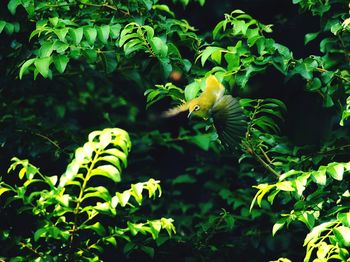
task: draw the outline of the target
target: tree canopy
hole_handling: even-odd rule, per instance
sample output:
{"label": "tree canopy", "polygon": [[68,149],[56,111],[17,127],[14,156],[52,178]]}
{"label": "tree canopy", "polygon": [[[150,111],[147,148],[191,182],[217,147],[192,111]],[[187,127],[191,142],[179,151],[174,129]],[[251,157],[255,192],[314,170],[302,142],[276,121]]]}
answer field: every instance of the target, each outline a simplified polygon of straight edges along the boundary
{"label": "tree canopy", "polygon": [[[49,0],[6,0],[0,13],[0,73],[0,126],[0,260],[9,261],[203,261],[229,261],[234,257],[246,257],[245,261],[350,261],[350,194],[349,190],[350,158],[350,67],[350,24],[349,1],[341,0],[246,1],[174,0]],[[237,98],[246,120],[246,130],[235,148],[225,148],[213,124],[213,119],[187,118],[187,113],[181,113],[169,118],[162,117],[166,110],[187,103],[202,94],[209,76],[215,76],[225,88],[225,94]]]}

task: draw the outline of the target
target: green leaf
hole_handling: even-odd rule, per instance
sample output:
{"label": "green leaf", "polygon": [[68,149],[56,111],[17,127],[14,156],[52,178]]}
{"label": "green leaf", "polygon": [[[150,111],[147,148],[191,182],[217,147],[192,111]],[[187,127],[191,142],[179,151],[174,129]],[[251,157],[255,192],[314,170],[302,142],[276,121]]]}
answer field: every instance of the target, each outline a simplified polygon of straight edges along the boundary
{"label": "green leaf", "polygon": [[131,195],[129,190],[126,191],[125,191],[122,193],[116,192],[116,195],[118,199],[121,206],[123,207],[127,204],[129,200]]}
{"label": "green leaf", "polygon": [[208,151],[209,149],[212,138],[212,134],[203,134],[194,136],[188,138],[188,141],[193,143],[195,144],[203,150]]}
{"label": "green leaf", "polygon": [[34,62],[36,59],[37,58],[33,58],[28,60],[21,66],[19,74],[19,78],[22,79],[23,75]]}
{"label": "green leaf", "polygon": [[327,178],[326,174],[326,170],[321,170],[317,171],[313,171],[312,173],[312,177],[316,183],[322,185],[326,185]]}
{"label": "green leaf", "polygon": [[109,243],[113,246],[116,247],[117,245],[117,243],[116,238],[111,236],[111,237],[104,238],[104,242],[105,241]]}
{"label": "green leaf", "polygon": [[94,231],[100,236],[104,236],[106,232],[105,228],[104,227],[100,222],[97,222],[92,225],[84,225],[80,228],[83,229],[90,229]]}
{"label": "green leaf", "polygon": [[153,4],[152,9],[157,9],[165,12],[173,17],[175,17],[174,11],[173,13],[168,6],[163,4],[159,4],[161,5],[154,5]]}
{"label": "green leaf", "polygon": [[15,15],[17,7],[20,5],[21,5],[21,0],[10,0],[8,3],[7,8],[8,6],[8,9],[12,15]]}
{"label": "green leaf", "polygon": [[84,27],[83,32],[84,30],[84,35],[87,40],[90,44],[94,44],[95,41],[97,36],[97,30],[93,27],[86,26],[88,27]]}
{"label": "green leaf", "polygon": [[341,221],[342,224],[347,227],[350,227],[350,212],[346,212],[348,213],[339,213],[337,214],[337,218],[340,222]]}
{"label": "green leaf", "polygon": [[333,232],[339,242],[339,245],[342,246],[349,247],[350,245],[350,228],[345,226],[340,226],[338,227],[333,229]]}
{"label": "green leaf", "polygon": [[54,47],[54,43],[52,42],[46,42],[40,47],[39,52],[39,57],[48,57],[52,54]]}
{"label": "green leaf", "polygon": [[147,246],[141,246],[141,247],[140,249],[146,253],[149,257],[153,258],[155,253],[154,248]]}
{"label": "green leaf", "polygon": [[161,222],[159,220],[155,220],[153,221],[149,221],[149,223],[151,230],[152,238],[154,239],[158,238],[159,233],[162,227]]}
{"label": "green leaf", "polygon": [[110,31],[110,26],[108,25],[103,25],[97,28],[97,36],[100,41],[105,44],[106,44],[109,37]]}
{"label": "green leaf", "polygon": [[305,45],[309,43],[311,41],[315,39],[320,33],[321,32],[316,32],[312,33],[309,33],[305,35],[304,43]]}
{"label": "green leaf", "polygon": [[185,174],[186,175],[182,175],[178,176],[173,180],[172,181],[172,185],[183,184],[191,184],[196,182],[197,181],[193,176]]}
{"label": "green leaf", "polygon": [[15,29],[15,28],[14,24],[10,23],[6,23],[5,28],[5,32],[10,35],[14,33]]}
{"label": "green leaf", "polygon": [[274,237],[277,232],[278,231],[284,226],[287,220],[287,218],[282,218],[278,220],[274,225],[272,230],[272,234]]}
{"label": "green leaf", "polygon": [[120,24],[115,24],[111,26],[110,27],[110,36],[112,39],[116,39],[118,38],[120,34],[121,26]]}
{"label": "green leaf", "polygon": [[81,42],[83,35],[83,29],[81,26],[80,28],[76,28],[74,29],[70,28],[69,31],[69,33],[74,43],[77,45]]}
{"label": "green leaf", "polygon": [[70,195],[66,194],[62,195],[55,196],[57,197],[55,198],[59,203],[65,207],[69,207],[69,202],[71,198]]}
{"label": "green leaf", "polygon": [[139,205],[140,204],[141,206],[142,200],[142,193],[144,186],[143,188],[143,183],[139,183],[135,184],[132,184],[131,187],[131,192],[132,194],[135,198]]}
{"label": "green leaf", "polygon": [[60,56],[55,56],[53,60],[54,60],[54,62],[55,66],[59,73],[63,73],[64,72],[69,61],[69,58],[65,55],[58,55]]}
{"label": "green leaf", "polygon": [[59,40],[55,41],[54,46],[53,45],[54,51],[55,49],[57,53],[63,53],[69,46],[68,44],[61,41],[57,41]]}
{"label": "green leaf", "polygon": [[206,61],[207,61],[207,60],[214,52],[222,49],[223,48],[210,46],[205,49],[204,49],[200,55],[201,61],[202,66],[204,66]]}
{"label": "green leaf", "polygon": [[91,176],[95,176],[98,175],[106,177],[114,181],[115,182],[119,182],[121,181],[120,174],[119,170],[115,167],[111,165],[103,165],[96,168],[91,172]]}
{"label": "green leaf", "polygon": [[158,37],[154,37],[150,40],[150,44],[153,51],[157,56],[162,57],[167,57],[168,47],[164,41]]}
{"label": "green leaf", "polygon": [[59,18],[57,17],[53,17],[49,18],[50,23],[55,27],[57,24],[59,20]]}
{"label": "green leaf", "polygon": [[40,228],[37,230],[36,231],[34,234],[34,241],[38,241],[40,239],[38,238],[45,237],[46,235],[46,231],[47,233],[48,229],[44,227],[45,228]]}
{"label": "green leaf", "polygon": [[344,167],[343,164],[337,163],[332,163],[327,166],[327,173],[328,173],[336,180],[341,181],[343,178],[344,171]]}
{"label": "green leaf", "polygon": [[53,31],[57,36],[59,39],[59,40],[64,42],[65,40],[65,38],[68,32],[68,28],[62,28],[60,29],[54,29]]}
{"label": "green leaf", "polygon": [[3,30],[6,24],[6,22],[2,20],[0,20],[0,35]]}
{"label": "green leaf", "polygon": [[186,101],[189,101],[195,98],[198,94],[201,88],[200,84],[197,82],[192,82],[192,83],[187,85],[185,88],[184,93]]}
{"label": "green leaf", "polygon": [[52,61],[52,57],[44,57],[42,58],[36,58],[34,62],[34,64],[36,68],[43,77],[46,78],[49,76],[49,67]]}

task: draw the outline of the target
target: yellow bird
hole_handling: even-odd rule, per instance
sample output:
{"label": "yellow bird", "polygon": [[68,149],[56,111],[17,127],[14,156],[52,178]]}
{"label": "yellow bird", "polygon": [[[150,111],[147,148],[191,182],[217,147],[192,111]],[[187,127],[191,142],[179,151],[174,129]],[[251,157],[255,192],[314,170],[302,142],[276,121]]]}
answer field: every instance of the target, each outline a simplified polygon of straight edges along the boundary
{"label": "yellow bird", "polygon": [[170,117],[184,111],[189,111],[188,116],[189,117],[193,115],[206,119],[212,117],[214,126],[219,136],[219,138],[224,146],[233,149],[236,147],[246,130],[246,118],[240,105],[238,100],[229,95],[224,95],[225,90],[224,86],[220,83],[214,75],[210,75],[206,80],[206,85],[204,90],[199,97],[195,98],[188,102],[167,111],[163,114],[166,117]]}

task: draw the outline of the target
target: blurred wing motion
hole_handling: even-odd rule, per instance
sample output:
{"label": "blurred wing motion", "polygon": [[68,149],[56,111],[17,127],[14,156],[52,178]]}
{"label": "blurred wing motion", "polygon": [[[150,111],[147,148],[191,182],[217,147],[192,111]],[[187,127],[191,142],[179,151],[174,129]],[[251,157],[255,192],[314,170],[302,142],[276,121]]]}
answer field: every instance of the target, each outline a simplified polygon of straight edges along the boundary
{"label": "blurred wing motion", "polygon": [[230,95],[225,95],[217,101],[213,107],[211,111],[215,127],[219,137],[223,145],[227,148],[231,149],[235,149],[240,142],[241,139],[245,134],[247,126],[246,118],[240,105],[238,100],[234,98]]}
{"label": "blurred wing motion", "polygon": [[188,103],[185,103],[170,109],[166,111],[161,114],[161,117],[171,117],[176,115],[180,113],[188,110]]}

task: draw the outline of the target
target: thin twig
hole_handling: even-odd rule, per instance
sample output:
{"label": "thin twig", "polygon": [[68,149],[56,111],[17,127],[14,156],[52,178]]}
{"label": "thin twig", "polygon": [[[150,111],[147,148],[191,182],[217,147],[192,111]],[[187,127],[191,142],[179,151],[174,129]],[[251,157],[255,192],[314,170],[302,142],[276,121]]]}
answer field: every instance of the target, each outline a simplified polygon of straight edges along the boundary
{"label": "thin twig", "polygon": [[[350,79],[345,78],[342,76],[338,74],[335,74],[333,75],[340,79],[346,82],[350,82]],[[323,68],[317,67],[316,70],[321,73],[322,73],[331,72]]]}

